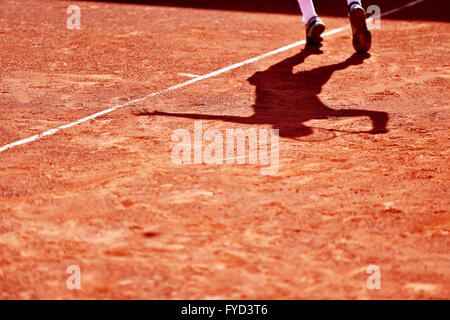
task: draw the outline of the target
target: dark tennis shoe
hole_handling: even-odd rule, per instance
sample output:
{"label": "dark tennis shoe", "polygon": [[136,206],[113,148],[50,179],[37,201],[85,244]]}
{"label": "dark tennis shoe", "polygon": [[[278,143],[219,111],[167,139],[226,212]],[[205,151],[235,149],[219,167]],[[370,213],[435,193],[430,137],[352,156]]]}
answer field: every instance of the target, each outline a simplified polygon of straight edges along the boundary
{"label": "dark tennis shoe", "polygon": [[358,52],[362,53],[366,52],[370,49],[371,45],[372,37],[370,32],[367,27],[366,20],[366,13],[359,3],[354,2],[349,5],[349,15],[352,29],[353,37],[352,41],[354,49]]}
{"label": "dark tennis shoe", "polygon": [[325,25],[319,17],[316,16],[311,18],[308,22],[306,26],[306,44],[309,45],[317,45],[321,43],[323,39],[321,36],[325,29]]}

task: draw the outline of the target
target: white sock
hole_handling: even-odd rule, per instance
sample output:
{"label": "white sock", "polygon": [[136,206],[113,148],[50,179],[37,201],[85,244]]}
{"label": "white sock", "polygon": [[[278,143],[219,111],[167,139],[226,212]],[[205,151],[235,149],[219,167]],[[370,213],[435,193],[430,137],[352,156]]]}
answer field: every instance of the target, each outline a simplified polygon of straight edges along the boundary
{"label": "white sock", "polygon": [[347,0],[347,4],[350,5],[350,3],[355,2],[359,3],[359,5],[363,6],[361,4],[361,0]]}
{"label": "white sock", "polygon": [[303,23],[306,24],[312,17],[317,16],[312,0],[298,0],[302,14],[303,18]]}

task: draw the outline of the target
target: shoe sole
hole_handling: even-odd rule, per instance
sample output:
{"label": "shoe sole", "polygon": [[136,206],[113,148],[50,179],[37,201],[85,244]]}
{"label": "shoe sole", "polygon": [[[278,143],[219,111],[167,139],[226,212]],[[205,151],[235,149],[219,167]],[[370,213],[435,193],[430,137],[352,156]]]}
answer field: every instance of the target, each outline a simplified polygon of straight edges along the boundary
{"label": "shoe sole", "polygon": [[366,25],[366,16],[365,11],[361,8],[356,8],[350,11],[350,19],[352,27],[353,35],[352,43],[354,48],[357,52],[364,53],[368,51],[371,47],[372,36]]}
{"label": "shoe sole", "polygon": [[311,30],[311,35],[307,40],[307,44],[313,45],[314,44],[319,44],[321,43],[323,39],[321,36],[325,29],[325,25],[321,23],[317,23],[319,24],[314,25]]}

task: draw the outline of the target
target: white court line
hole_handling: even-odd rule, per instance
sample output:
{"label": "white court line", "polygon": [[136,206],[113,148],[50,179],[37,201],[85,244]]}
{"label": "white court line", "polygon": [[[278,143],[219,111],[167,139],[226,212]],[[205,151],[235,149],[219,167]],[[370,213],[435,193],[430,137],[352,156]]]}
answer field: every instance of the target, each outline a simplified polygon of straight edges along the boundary
{"label": "white court line", "polygon": [[384,16],[386,16],[404,9],[415,5],[419,3],[426,1],[424,0],[415,0],[397,8],[395,8],[391,10],[385,12],[381,14],[382,18]]}
{"label": "white court line", "polygon": [[178,75],[183,76],[189,77],[192,78],[196,78],[200,76],[198,75],[187,73],[178,73]]}
{"label": "white court line", "polygon": [[[71,123],[64,125],[58,127],[30,137],[25,139],[19,140],[1,147],[0,152],[5,151],[14,147],[29,143],[54,134],[60,131],[94,119],[119,109],[145,100],[192,84],[197,82],[217,76],[221,74],[241,67],[271,56],[287,51],[291,49],[306,44],[305,39],[300,41],[296,42],[258,56],[229,66],[195,78],[187,81],[150,94],[146,96],[137,99],[131,100],[123,104],[114,106]],[[386,16],[425,1],[426,0],[416,0],[383,13],[380,16]],[[343,31],[349,27],[340,27],[324,33],[323,37],[329,36]]]}

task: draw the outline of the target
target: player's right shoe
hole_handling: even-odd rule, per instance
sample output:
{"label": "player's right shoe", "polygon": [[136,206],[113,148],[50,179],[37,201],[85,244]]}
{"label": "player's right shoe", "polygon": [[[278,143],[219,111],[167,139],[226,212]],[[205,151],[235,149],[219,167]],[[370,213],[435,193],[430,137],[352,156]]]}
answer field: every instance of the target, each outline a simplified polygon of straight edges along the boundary
{"label": "player's right shoe", "polygon": [[320,18],[316,16],[314,16],[307,22],[306,27],[306,44],[309,45],[317,45],[321,43],[323,39],[321,35],[325,29],[325,25],[324,24]]}
{"label": "player's right shoe", "polygon": [[358,52],[362,53],[366,52],[370,49],[371,45],[372,37],[370,32],[367,27],[366,20],[366,13],[365,11],[358,2],[351,2],[348,8],[351,25],[352,29],[353,37],[352,41],[354,49]]}

